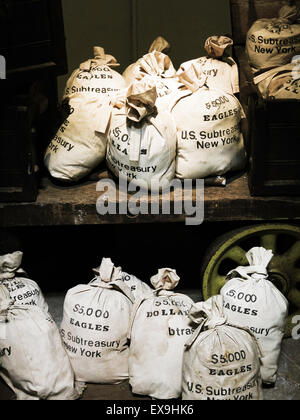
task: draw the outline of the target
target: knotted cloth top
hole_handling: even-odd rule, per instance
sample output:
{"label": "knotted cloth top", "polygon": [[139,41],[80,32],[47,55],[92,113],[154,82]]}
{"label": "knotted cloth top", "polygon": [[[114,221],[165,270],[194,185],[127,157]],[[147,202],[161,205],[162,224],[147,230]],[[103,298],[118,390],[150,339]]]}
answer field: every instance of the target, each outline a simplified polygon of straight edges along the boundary
{"label": "knotted cloth top", "polygon": [[[23,253],[18,251],[14,253],[5,255],[4,256],[0,256],[0,280],[13,279],[18,271],[19,271],[21,264],[22,263]],[[20,270],[22,273],[23,271],[24,270]]]}
{"label": "knotted cloth top", "polygon": [[279,12],[279,18],[281,21],[293,24],[294,23],[298,20],[300,16],[298,8],[296,5],[292,6],[286,5],[282,7]]}
{"label": "knotted cloth top", "polygon": [[116,58],[111,55],[105,54],[105,50],[101,47],[95,46],[94,49],[94,58],[86,61],[80,64],[80,70],[90,71],[93,65],[99,65],[97,66],[106,65],[110,67],[117,67],[121,65],[117,62]]}
{"label": "knotted cloth top", "polygon": [[197,324],[202,324],[202,328],[213,329],[219,326],[225,325],[227,322],[227,318],[223,312],[223,300],[222,296],[218,295],[219,296],[214,296],[210,299],[205,302],[196,303],[192,307],[190,311],[189,316],[192,321]]}
{"label": "knotted cloth top", "polygon": [[245,267],[242,266],[230,272],[227,277],[229,280],[235,276],[245,280],[254,280],[259,281],[263,279],[268,279],[268,272],[267,268],[272,259],[274,255],[272,250],[267,250],[262,247],[253,247],[246,255],[247,259],[250,265]]}
{"label": "knotted cloth top", "polygon": [[207,39],[205,43],[205,48],[209,56],[210,57],[215,59],[216,58],[222,58],[224,54],[226,49],[232,46],[233,46],[233,41],[231,38],[224,36],[212,36]]}
{"label": "knotted cloth top", "polygon": [[176,288],[181,278],[177,275],[176,270],[175,270],[168,268],[164,268],[159,270],[157,275],[153,276],[151,279],[151,284],[153,285],[156,290],[163,290],[170,291]]}

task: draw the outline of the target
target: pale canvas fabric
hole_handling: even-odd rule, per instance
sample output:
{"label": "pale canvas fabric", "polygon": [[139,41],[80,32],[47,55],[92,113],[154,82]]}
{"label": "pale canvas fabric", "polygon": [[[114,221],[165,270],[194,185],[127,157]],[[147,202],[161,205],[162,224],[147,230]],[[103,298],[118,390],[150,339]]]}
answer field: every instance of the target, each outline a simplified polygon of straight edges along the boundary
{"label": "pale canvas fabric", "polygon": [[194,333],[193,325],[189,319],[188,314],[193,302],[188,296],[173,291],[179,281],[176,271],[168,268],[159,270],[158,274],[150,280],[155,289],[151,297],[142,300],[135,305],[132,318],[132,325],[130,331],[130,345],[129,366],[130,382],[133,393],[150,397],[161,400],[175,399],[181,397],[182,373],[182,362],[185,342]]}
{"label": "pale canvas fabric", "polygon": [[167,54],[170,49],[170,44],[162,37],[157,37],[152,44],[147,54],[140,58],[137,62],[132,64],[124,71],[123,76],[128,86],[129,86],[137,81],[147,80],[147,83],[150,83],[156,87],[158,97],[163,97],[169,95],[173,90],[177,88],[176,70],[170,58]]}
{"label": "pale canvas fabric", "polygon": [[162,53],[167,54],[169,53],[171,49],[171,45],[170,44],[164,37],[160,36],[158,36],[153,42],[150,47],[148,52],[151,53],[157,51]]}
{"label": "pale canvas fabric", "polygon": [[55,323],[47,312],[36,306],[24,305],[16,305],[9,300],[0,300],[0,375],[7,384],[15,393],[18,400],[74,400],[79,398],[79,394],[75,388],[74,373],[62,342],[59,331]]}
{"label": "pale canvas fabric", "polygon": [[159,111],[156,106],[157,102],[157,91],[154,85],[143,80],[133,84],[116,99],[107,104],[107,113],[103,112],[99,126],[98,131],[108,142],[106,161],[109,168],[117,177],[130,181],[147,189],[157,185],[161,186],[168,185],[175,175],[176,139],[176,128],[174,120],[170,112],[163,110]]}
{"label": "pale canvas fabric", "polygon": [[61,326],[61,333],[64,343],[78,382],[102,384],[119,384],[128,378],[128,359],[129,351],[127,339],[127,335],[134,298],[130,290],[123,282],[121,269],[114,266],[110,259],[104,258],[101,265],[99,277],[87,285],[79,285],[68,292],[65,299],[63,320]]}
{"label": "pale canvas fabric", "polygon": [[234,326],[228,325],[226,317],[223,312],[223,300],[221,296],[215,296],[207,301],[195,304],[190,311],[190,317],[192,321],[199,325],[191,339],[187,342],[183,360],[183,400],[263,400],[260,373],[260,352],[254,337],[247,331]]}
{"label": "pale canvas fabric", "polygon": [[269,71],[265,72],[258,76],[254,78],[254,82],[258,87],[264,99],[285,99],[300,100],[300,59],[298,58],[291,63],[284,66],[278,67]]}
{"label": "pale canvas fabric", "polygon": [[153,292],[153,289],[144,282],[139,279],[135,276],[127,273],[126,272],[122,272],[122,279],[126,286],[130,288],[131,292],[135,299],[135,301],[146,298],[152,296]]}
{"label": "pale canvas fabric", "polygon": [[80,180],[86,176],[103,161],[105,160],[106,148],[106,142],[97,134],[96,130],[98,118],[102,111],[102,107],[106,97],[114,94],[126,86],[123,77],[116,71],[113,68],[119,65],[114,57],[105,54],[103,48],[95,47],[94,52],[95,58],[82,63],[78,69],[74,71],[67,83],[63,100],[64,99],[68,101],[70,108],[70,114],[61,126],[51,142],[45,154],[45,164],[49,171],[52,177],[64,182],[75,182]]}
{"label": "pale canvas fabric", "polygon": [[184,72],[189,68],[191,64],[197,64],[202,67],[202,72],[207,76],[206,85],[212,89],[222,90],[228,93],[233,94],[239,93],[239,72],[237,64],[229,55],[225,54],[226,49],[233,46],[233,40],[224,36],[215,36],[207,38],[205,45],[205,48],[208,54],[207,56],[185,62],[186,63],[181,64],[180,68],[176,74],[180,74]]}
{"label": "pale canvas fabric", "polygon": [[0,256],[0,301],[6,296],[5,292],[1,294],[1,289],[4,287],[9,293],[11,299],[18,305],[29,305],[38,306],[48,312],[48,306],[44,298],[42,291],[36,282],[30,279],[26,278],[26,274],[21,268],[23,253],[18,251],[11,254]]}
{"label": "pale canvas fabric", "polygon": [[228,172],[243,169],[246,163],[246,154],[243,134],[241,128],[241,121],[246,117],[241,104],[235,96],[221,90],[209,89],[205,84],[205,78],[201,67],[198,63],[194,63],[183,73],[178,77],[187,88],[186,94],[182,90],[181,95],[172,108],[172,115],[176,123],[177,133],[176,177],[182,179],[201,179],[210,176],[224,175]]}
{"label": "pale canvas fabric", "polygon": [[279,11],[279,16],[272,19],[260,19],[254,23],[247,34],[246,49],[249,59],[250,64],[255,72],[281,66],[290,63],[293,57],[300,54],[300,16],[297,6],[285,6]]}
{"label": "pale canvas fabric", "polygon": [[283,295],[268,279],[268,273],[267,268],[273,256],[272,251],[268,251],[263,248],[252,248],[247,255],[249,266],[238,268],[229,273],[227,283],[220,292],[224,298],[224,314],[227,316],[228,322],[250,329],[257,338],[263,354],[261,372],[263,382],[272,384],[276,382],[278,371],[278,364],[281,351],[282,341],[284,337],[288,313],[288,301]]}
{"label": "pale canvas fabric", "polygon": [[[119,276],[127,287],[129,288],[135,301],[151,296],[153,292],[153,289],[147,284],[143,281],[139,279],[135,276],[124,271],[123,271],[121,267],[115,269],[122,273]],[[100,275],[100,270],[101,266],[93,270],[93,271],[96,275],[98,278]],[[105,259],[110,262],[110,264],[114,266],[113,261],[112,263],[111,259]]]}

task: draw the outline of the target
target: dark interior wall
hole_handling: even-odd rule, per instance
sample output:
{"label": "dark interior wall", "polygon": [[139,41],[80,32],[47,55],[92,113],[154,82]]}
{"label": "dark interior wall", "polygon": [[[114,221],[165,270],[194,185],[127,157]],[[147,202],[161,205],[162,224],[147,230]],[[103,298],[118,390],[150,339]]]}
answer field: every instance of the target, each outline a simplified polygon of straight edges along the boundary
{"label": "dark interior wall", "polygon": [[145,0],[137,0],[136,17],[137,51],[139,55],[147,51],[153,40],[158,35],[162,35],[170,42],[172,49],[170,55],[176,68],[182,63],[193,58],[197,58],[205,53],[203,46],[208,36],[228,34],[231,30],[229,6],[229,2],[226,0],[201,1],[197,0],[153,0],[149,1]]}
{"label": "dark interior wall", "polygon": [[[86,283],[91,280],[92,268],[100,264],[102,257],[111,257],[116,264],[122,266],[124,270],[134,274],[146,281],[162,267],[176,268],[183,281],[182,287],[200,287],[200,276],[201,260],[208,246],[216,236],[230,229],[228,225],[193,228],[170,224],[164,225],[95,226],[34,228],[15,229],[7,234],[0,231],[0,255],[22,249],[24,253],[23,266],[31,278],[37,281],[45,291],[65,291],[79,283]],[[201,0],[86,0],[82,2],[75,0],[62,0],[63,7],[69,70],[68,75],[59,78],[59,91],[61,97],[66,78],[82,62],[92,56],[94,44],[103,46],[107,52],[114,55],[121,63],[120,71],[124,70],[131,62],[146,53],[151,43],[158,35],[162,35],[170,42],[172,49],[170,56],[176,68],[184,61],[204,55],[203,45],[208,35],[230,33],[230,21],[228,0]]]}
{"label": "dark interior wall", "polygon": [[[99,266],[103,257],[111,258],[116,266],[121,266],[124,271],[134,275],[149,284],[151,276],[155,275],[160,268],[169,267],[176,270],[181,279],[180,288],[185,289],[201,290],[201,270],[203,266],[203,261],[209,247],[219,236],[232,230],[248,224],[240,222],[234,223],[206,223],[202,225],[193,227],[182,224],[150,224],[108,225],[86,226],[19,228],[4,230],[0,229],[0,256],[20,250],[24,253],[22,266],[30,278],[38,282],[44,292],[51,293],[64,293],[69,289],[79,284],[85,284],[92,280],[93,276],[92,269]],[[237,268],[235,263],[230,269]]]}
{"label": "dark interior wall", "polygon": [[[62,0],[65,29],[69,75],[82,62],[93,57],[93,46],[100,46],[104,47],[107,53],[113,55],[118,59],[120,63],[129,62],[132,55],[130,48],[131,40],[131,0],[112,0],[108,1],[98,0],[86,0],[82,2],[71,0]],[[59,80],[59,95],[61,93],[67,77],[61,77]]]}
{"label": "dark interior wall", "polygon": [[[152,42],[158,35],[162,35],[168,40],[172,47],[170,55],[175,67],[178,68],[182,62],[199,57],[204,54],[203,44],[208,36],[219,34],[230,34],[231,30],[229,4],[228,0],[212,0],[208,1],[194,0],[112,0],[108,1],[98,0],[86,0],[82,2],[71,0],[62,0],[65,26],[69,74],[82,62],[92,56],[93,46],[98,45],[103,46],[107,53],[114,55],[121,65],[119,69],[121,72],[132,62],[147,52]],[[61,98],[67,75],[59,78],[59,95]]]}

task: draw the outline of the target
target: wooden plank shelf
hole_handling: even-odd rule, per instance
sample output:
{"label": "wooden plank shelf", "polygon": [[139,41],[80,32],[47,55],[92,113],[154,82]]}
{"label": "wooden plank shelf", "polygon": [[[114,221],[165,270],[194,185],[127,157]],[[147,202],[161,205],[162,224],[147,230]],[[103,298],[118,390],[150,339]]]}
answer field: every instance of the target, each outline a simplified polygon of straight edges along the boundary
{"label": "wooden plank shelf", "polygon": [[[184,223],[187,217],[183,209],[182,214],[177,214],[163,215],[161,209],[158,215],[151,214],[134,216],[126,214],[109,215],[101,216],[97,213],[96,204],[102,193],[96,191],[97,181],[87,182],[78,186],[60,187],[55,185],[48,179],[44,179],[36,203],[0,203],[0,227],[51,226],[62,226],[141,223]],[[300,220],[300,197],[251,197],[249,192],[247,175],[244,175],[230,183],[225,187],[206,187],[204,207],[205,212],[204,221],[208,222],[225,221],[249,221]],[[171,210],[178,198],[171,196]],[[151,197],[146,196],[142,199],[151,204]],[[128,199],[124,197],[118,200],[119,204]],[[195,204],[195,192],[192,200]]]}

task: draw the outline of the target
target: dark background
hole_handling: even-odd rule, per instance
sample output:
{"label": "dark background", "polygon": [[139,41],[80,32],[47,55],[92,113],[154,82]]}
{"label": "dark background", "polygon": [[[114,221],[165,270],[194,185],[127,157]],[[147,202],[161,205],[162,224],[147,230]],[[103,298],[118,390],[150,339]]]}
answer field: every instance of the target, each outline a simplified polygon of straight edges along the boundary
{"label": "dark background", "polygon": [[176,269],[181,281],[179,285],[180,289],[195,289],[200,291],[202,280],[200,275],[204,256],[215,239],[219,236],[241,226],[250,224],[240,222],[230,223],[208,223],[195,227],[175,223],[147,225],[142,224],[120,225],[53,227],[22,228],[5,230],[0,231],[0,255],[20,250],[24,252],[23,262],[22,266],[30,278],[36,281],[45,293],[63,293],[78,284],[85,284],[93,279],[92,269],[99,266],[103,257],[110,257],[116,266],[121,266],[124,271],[134,275],[149,284],[150,278],[157,273],[158,269],[166,267]]}
{"label": "dark background", "polygon": [[[208,246],[217,235],[229,230],[229,225],[216,224],[194,228],[176,224],[148,225],[137,225],[121,226],[41,227],[4,230],[0,230],[0,255],[18,250],[24,251],[23,267],[28,273],[29,277],[37,281],[45,292],[63,292],[77,284],[89,282],[93,276],[92,269],[99,266],[103,257],[109,257],[126,271],[147,282],[162,267],[175,268],[182,279],[181,287],[201,288],[200,270],[202,258]],[[119,71],[123,72],[127,66],[147,52],[154,39],[159,35],[164,36],[171,45],[170,57],[177,69],[182,62],[204,55],[204,43],[208,36],[230,33],[231,25],[230,21],[229,2],[224,0],[201,1],[197,0],[110,0],[86,0],[82,2],[71,0],[62,0],[63,14],[68,70],[64,69],[64,65],[59,66],[58,89],[59,102],[67,79],[80,63],[92,57],[94,46],[103,46],[107,53],[115,56],[120,64]],[[59,63],[64,51],[58,19],[54,31],[57,38],[48,43],[47,39],[52,30],[44,23],[46,2],[35,2],[24,0],[5,0],[1,10],[7,11],[10,20],[5,20],[7,27],[2,26],[2,38],[1,45],[16,45],[8,59],[9,68],[13,68],[46,61],[51,54],[52,45],[60,41],[60,47],[55,56]],[[25,42],[30,53],[18,47]],[[52,20],[56,22],[57,14],[54,9]],[[36,38],[40,41],[34,47],[31,43]]]}
{"label": "dark background", "polygon": [[[177,270],[182,279],[181,287],[201,288],[201,269],[203,258],[212,242],[220,235],[244,224],[240,223],[206,223],[198,228],[175,224],[143,225],[82,226],[70,227],[41,227],[4,230],[0,228],[0,255],[22,249],[24,253],[23,268],[27,271],[29,276],[40,284],[43,290],[52,292],[63,291],[79,283],[88,283],[93,277],[92,269],[99,266],[103,257],[109,257],[124,270],[147,282],[161,267],[169,267]],[[146,53],[154,39],[159,35],[164,36],[171,45],[170,56],[176,68],[184,61],[204,55],[204,43],[208,36],[230,34],[231,28],[229,1],[225,0],[202,1],[198,0],[86,0],[82,2],[75,0],[62,0],[68,70],[64,69],[64,65],[60,66],[58,81],[58,98],[61,98],[64,86],[69,75],[85,60],[92,57],[93,46],[103,46],[107,53],[115,56],[121,64],[119,69],[120,73],[130,64]],[[6,42],[5,36],[9,37],[11,43],[22,44],[25,38],[27,42],[32,41],[37,33],[43,42],[37,51],[51,51],[52,44],[46,42],[50,31],[29,13],[25,14],[20,11],[18,19],[14,20],[9,33],[0,26],[0,32],[3,36],[0,45]],[[0,4],[12,4],[35,8],[40,4],[42,17],[46,1],[4,0]],[[61,59],[65,48],[60,48],[56,56]],[[34,58],[42,60],[36,53]]]}
{"label": "dark background", "polygon": [[[185,61],[202,56],[204,52],[203,46],[208,37],[214,35],[223,35],[231,32],[229,0],[212,0],[208,1],[192,0],[112,0],[108,1],[100,0],[86,0],[84,3],[72,0],[62,0],[66,39],[69,73],[75,69],[79,64],[92,56],[94,45],[103,46],[107,53],[115,56],[120,64],[119,71],[123,72],[127,66],[147,52],[154,39],[161,34],[171,45],[170,56],[176,69]],[[59,88],[60,96],[67,77],[61,77],[59,81]]]}

